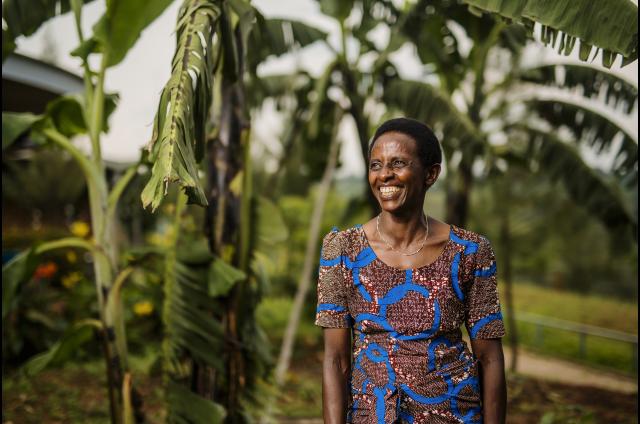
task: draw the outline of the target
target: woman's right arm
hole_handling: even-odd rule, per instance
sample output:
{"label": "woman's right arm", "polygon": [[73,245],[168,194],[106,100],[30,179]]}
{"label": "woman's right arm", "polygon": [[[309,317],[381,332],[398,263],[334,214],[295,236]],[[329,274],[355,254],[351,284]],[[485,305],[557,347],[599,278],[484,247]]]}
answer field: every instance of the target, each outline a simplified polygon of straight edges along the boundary
{"label": "woman's right arm", "polygon": [[351,328],[324,328],[324,335],[323,385],[323,415],[325,424],[342,424],[346,423],[347,410],[348,406],[348,381],[351,371]]}

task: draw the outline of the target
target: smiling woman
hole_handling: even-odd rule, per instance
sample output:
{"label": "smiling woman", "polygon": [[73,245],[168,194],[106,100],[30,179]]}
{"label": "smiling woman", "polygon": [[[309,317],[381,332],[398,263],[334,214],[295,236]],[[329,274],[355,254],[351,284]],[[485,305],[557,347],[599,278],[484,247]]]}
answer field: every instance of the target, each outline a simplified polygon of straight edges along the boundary
{"label": "smiling woman", "polygon": [[[324,238],[320,263],[316,324],[324,327],[323,408],[326,423],[432,423],[465,423],[470,422],[505,423],[506,390],[501,338],[505,333],[498,299],[495,256],[488,240],[479,234],[424,216],[423,206],[426,193],[439,177],[442,154],[438,140],[427,126],[415,120],[397,118],[386,122],[379,127],[370,143],[368,180],[382,212],[363,225],[342,231],[333,231]],[[461,324],[466,326],[471,339],[471,350],[462,339]]]}

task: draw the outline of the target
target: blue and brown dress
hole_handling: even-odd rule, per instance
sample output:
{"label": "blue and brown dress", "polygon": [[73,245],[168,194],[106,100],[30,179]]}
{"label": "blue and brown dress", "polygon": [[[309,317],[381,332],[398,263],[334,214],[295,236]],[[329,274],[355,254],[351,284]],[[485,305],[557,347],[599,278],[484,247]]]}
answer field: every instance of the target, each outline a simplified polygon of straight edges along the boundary
{"label": "blue and brown dress", "polygon": [[380,260],[370,246],[361,225],[342,231],[332,231],[324,237],[320,262],[316,324],[325,328],[352,328],[353,346],[348,423],[474,423],[482,421],[477,361],[462,338],[461,325],[465,324],[471,339],[499,338],[505,334],[497,291],[495,256],[488,240],[478,234],[452,225],[447,243],[438,258],[428,265],[405,270],[391,267]]}

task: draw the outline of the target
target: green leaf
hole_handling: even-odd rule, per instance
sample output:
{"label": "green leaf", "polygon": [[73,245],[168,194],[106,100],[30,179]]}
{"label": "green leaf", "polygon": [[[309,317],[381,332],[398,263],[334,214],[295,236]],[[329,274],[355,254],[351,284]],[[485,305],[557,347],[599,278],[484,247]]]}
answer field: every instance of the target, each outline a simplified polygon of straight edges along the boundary
{"label": "green leaf", "polygon": [[383,99],[389,106],[403,112],[405,116],[423,121],[447,137],[440,141],[445,152],[451,152],[457,149],[469,152],[476,152],[481,151],[483,145],[481,132],[465,114],[459,111],[451,101],[449,96],[432,86],[420,82],[396,79],[391,81],[385,89]]}
{"label": "green leaf", "polygon": [[317,41],[326,40],[327,33],[307,24],[295,20],[275,19],[265,19],[256,9],[256,22],[254,30],[250,31],[248,44],[250,47],[247,52],[247,61],[250,70],[254,73],[258,65],[269,57],[274,56],[279,56],[292,51],[295,46],[304,47]]}
{"label": "green leaf", "polygon": [[3,266],[2,271],[2,320],[4,320],[8,314],[13,308],[13,302],[19,286],[29,280],[33,274],[37,265],[36,256],[31,248],[18,254]]}
{"label": "green leaf", "polygon": [[[81,95],[68,95],[59,97],[48,103],[45,114],[49,117],[56,130],[67,137],[88,133],[88,128],[86,124],[84,112],[83,99]],[[103,131],[108,132],[108,118],[115,109],[119,98],[118,94],[106,94],[104,102],[103,126],[102,124]]]}
{"label": "green leaf", "polygon": [[42,116],[29,113],[24,113],[2,112],[2,150],[4,150],[15,142],[19,137],[30,129],[35,122],[42,118]]}
{"label": "green leaf", "polygon": [[101,323],[96,320],[84,320],[71,327],[63,336],[61,340],[57,342],[48,350],[31,358],[22,368],[27,375],[32,376],[38,373],[48,366],[58,365],[73,357],[81,346],[92,339],[94,329],[101,329]]}
{"label": "green leaf", "polygon": [[207,200],[199,180],[197,164],[203,157],[206,133],[205,124],[207,120],[212,97],[212,78],[218,52],[218,43],[213,38],[221,12],[220,7],[215,3],[203,0],[188,0],[182,7],[178,17],[177,46],[172,65],[172,74],[162,92],[154,124],[154,132],[150,146],[150,159],[153,163],[151,177],[144,189],[141,196],[144,207],[150,206],[153,211],[159,206],[166,193],[169,183],[177,183],[187,195],[190,203],[207,205]]}
{"label": "green leaf", "polygon": [[167,388],[167,397],[169,413],[168,422],[177,423],[202,424],[213,424],[222,423],[226,415],[226,412],[223,406],[210,400],[205,399],[190,391],[186,388],[174,382],[170,382]]}
{"label": "green leaf", "polygon": [[[71,10],[70,4],[69,0],[3,0],[2,5],[3,33],[3,61],[15,48],[15,39],[21,36],[29,36],[36,32],[41,25],[48,20],[56,16],[66,13]],[[93,0],[84,0],[85,5]]]}
{"label": "green leaf", "polygon": [[82,42],[74,49],[69,53],[73,56],[78,57],[86,61],[90,54],[97,52],[99,49],[99,45],[97,40],[94,37],[86,39]]}
{"label": "green leaf", "polygon": [[55,128],[62,134],[69,137],[87,132],[87,126],[84,117],[83,107],[81,103],[83,99],[79,96],[71,95],[60,97],[48,103],[46,109],[46,113],[51,120]]}
{"label": "green leaf", "polygon": [[[320,113],[321,107],[327,98],[327,92],[330,85],[330,77],[337,65],[337,60],[329,64],[321,76],[316,81],[314,86],[315,97],[310,108],[310,113],[308,133],[311,138],[316,138],[319,130]],[[322,119],[326,119],[326,116],[323,116]]]}
{"label": "green leaf", "polygon": [[339,21],[342,22],[348,17],[352,9],[354,4],[354,0],[319,0],[320,6],[322,13],[329,16],[334,18]]}
{"label": "green leaf", "polygon": [[289,235],[288,227],[286,225],[279,209],[271,200],[261,196],[257,198],[257,226],[256,230],[257,234],[258,246],[271,246],[287,239]]}
{"label": "green leaf", "polygon": [[111,67],[121,62],[139,37],[142,31],[162,13],[171,2],[171,0],[109,0],[107,4],[107,10],[104,16],[94,27],[94,37],[101,46],[102,50],[108,54],[107,66]]}
{"label": "green leaf", "polygon": [[209,249],[208,242],[204,237],[201,237],[196,240],[189,240],[180,244],[177,253],[177,260],[188,265],[198,265],[207,266],[214,258]]}
{"label": "green leaf", "polygon": [[246,275],[245,273],[222,260],[223,259],[215,258],[209,267],[208,278],[208,292],[210,296],[225,296],[236,283],[245,279]]}
{"label": "green leaf", "polygon": [[625,113],[630,114],[637,101],[638,95],[638,87],[615,74],[598,69],[585,64],[550,64],[529,68],[523,71],[519,78],[525,81],[566,89],[578,88],[584,97],[598,97],[601,93],[605,98],[605,102],[613,108],[621,107]]}
{"label": "green leaf", "polygon": [[[623,128],[619,126],[596,109],[589,108],[587,104],[579,101],[573,102],[569,100],[532,100],[527,102],[528,109],[535,112],[555,128],[564,127],[572,132],[577,142],[587,145],[599,153],[616,146],[616,151],[612,152],[616,159],[614,163],[614,172],[622,176],[637,171],[638,153],[638,142]],[[622,137],[618,144],[614,146],[614,141],[618,141],[617,137]]]}
{"label": "green leaf", "polygon": [[530,152],[530,159],[537,161],[539,165],[551,178],[562,182],[575,202],[583,207],[600,220],[606,227],[619,234],[637,234],[637,217],[632,211],[632,206],[621,190],[620,186],[609,177],[603,175],[586,164],[575,147],[563,141],[554,134],[531,128],[525,128],[533,140],[533,148]]}
{"label": "green leaf", "polygon": [[[531,20],[547,27],[552,31],[543,31],[543,39],[553,44],[557,37],[557,30],[581,41],[581,59],[586,60],[592,45],[615,54],[619,54],[630,60],[637,60],[638,50],[638,6],[631,1],[627,0],[608,0],[606,5],[591,0],[463,0],[467,3],[479,9],[490,12],[518,21]],[[609,54],[603,58],[606,65],[611,59]]]}

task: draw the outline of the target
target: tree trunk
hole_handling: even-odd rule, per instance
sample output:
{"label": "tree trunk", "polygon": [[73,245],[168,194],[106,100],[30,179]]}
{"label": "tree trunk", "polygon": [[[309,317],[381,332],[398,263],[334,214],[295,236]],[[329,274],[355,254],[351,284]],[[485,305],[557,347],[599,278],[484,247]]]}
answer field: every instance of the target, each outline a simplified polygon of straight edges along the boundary
{"label": "tree trunk", "polygon": [[370,137],[368,133],[369,129],[368,121],[364,114],[364,102],[358,93],[355,79],[350,70],[343,67],[342,72],[346,90],[349,96],[351,104],[349,111],[355,122],[358,134],[362,157],[365,164],[365,172],[364,176],[365,190],[365,194],[367,202],[373,215],[379,213],[380,208],[377,200],[369,188],[368,175],[366,171],[368,164],[369,141]]}
{"label": "tree trunk", "polygon": [[[275,378],[276,390],[284,386],[286,376],[294,349],[295,339],[306,297],[311,284],[311,275],[317,259],[317,249],[322,221],[323,213],[337,163],[339,144],[337,133],[342,114],[340,108],[336,104],[335,125],[330,147],[329,155],[317,192],[312,211],[303,267],[283,338],[278,359],[275,370]],[[266,423],[271,417],[274,400],[267,404],[267,410],[261,422]]]}
{"label": "tree trunk", "polygon": [[501,265],[502,273],[505,284],[505,306],[509,331],[509,344],[512,352],[511,359],[509,366],[510,371],[515,372],[517,368],[518,343],[516,322],[515,317],[515,309],[513,303],[513,287],[512,274],[511,251],[510,222],[510,205],[511,199],[508,173],[503,176],[502,191],[502,196],[496,196],[500,201],[496,203],[499,208],[498,214],[501,216],[500,225],[500,239],[502,252]]}
{"label": "tree trunk", "polygon": [[337,133],[340,117],[339,107],[336,105],[336,124],[330,147],[329,156],[317,193],[313,208],[303,267],[298,286],[283,339],[275,373],[276,385],[282,386],[286,377],[286,373],[289,367],[296,335],[306,295],[310,286],[311,276],[316,260],[316,252],[322,221],[323,213],[337,162],[337,155],[339,148]]}
{"label": "tree trunk", "polygon": [[[209,155],[209,202],[205,222],[205,229],[211,253],[247,273],[250,248],[248,244],[249,219],[251,170],[248,166],[249,154],[249,122],[242,78],[244,74],[244,53],[239,28],[234,34],[227,21],[222,19],[224,44],[237,50],[234,54],[225,56],[225,59],[235,58],[235,63],[225,63],[221,83],[221,107],[218,125],[219,130],[217,138],[212,140]],[[192,380],[201,396],[224,404],[227,411],[226,423],[242,422],[240,398],[246,383],[242,336],[244,305],[243,295],[246,281],[241,281],[232,289],[226,302],[222,323],[225,333],[224,362],[226,366],[225,375],[217,376],[214,370],[209,368],[193,368]],[[240,194],[231,190],[232,180],[242,177],[243,186]]]}
{"label": "tree trunk", "polygon": [[[473,179],[471,169],[471,165],[461,161],[460,165],[456,171],[451,172],[448,177],[451,181],[447,185],[447,202],[446,209],[447,217],[446,219],[448,223],[461,227],[465,226],[468,218],[469,200]],[[457,172],[454,176],[452,172]]]}

